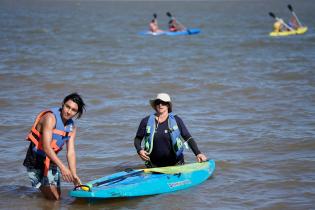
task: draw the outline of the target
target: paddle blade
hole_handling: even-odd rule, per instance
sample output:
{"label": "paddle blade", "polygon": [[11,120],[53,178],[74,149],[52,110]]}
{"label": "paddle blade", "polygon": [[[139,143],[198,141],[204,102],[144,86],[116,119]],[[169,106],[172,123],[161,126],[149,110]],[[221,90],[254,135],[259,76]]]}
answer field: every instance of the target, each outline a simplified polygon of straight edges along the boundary
{"label": "paddle blade", "polygon": [[154,18],[157,18],[157,14],[155,12],[153,15]]}
{"label": "paddle blade", "polygon": [[166,15],[171,18],[172,18],[172,16],[170,12],[167,12]]}
{"label": "paddle blade", "polygon": [[273,14],[275,13],[269,12],[269,15],[274,18],[277,17]]}
{"label": "paddle blade", "polygon": [[293,8],[289,3],[288,8],[291,12],[293,12]]}

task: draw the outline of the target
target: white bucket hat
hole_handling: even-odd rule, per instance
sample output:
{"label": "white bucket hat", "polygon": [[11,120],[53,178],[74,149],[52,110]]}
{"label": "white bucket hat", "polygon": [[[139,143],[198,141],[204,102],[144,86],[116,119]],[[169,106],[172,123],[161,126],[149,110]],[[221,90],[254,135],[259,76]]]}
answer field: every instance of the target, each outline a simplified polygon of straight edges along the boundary
{"label": "white bucket hat", "polygon": [[169,103],[169,107],[168,111],[171,112],[172,112],[172,104],[170,96],[166,93],[158,93],[156,97],[155,98],[150,100],[150,104],[154,110],[156,110],[155,101],[157,100],[161,100],[161,101]]}

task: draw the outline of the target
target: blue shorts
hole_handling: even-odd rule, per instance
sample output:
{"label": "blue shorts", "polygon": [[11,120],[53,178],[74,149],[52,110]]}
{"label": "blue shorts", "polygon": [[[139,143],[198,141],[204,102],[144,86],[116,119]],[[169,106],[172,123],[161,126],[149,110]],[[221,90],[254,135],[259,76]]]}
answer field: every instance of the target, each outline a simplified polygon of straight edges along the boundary
{"label": "blue shorts", "polygon": [[49,186],[54,185],[59,188],[60,186],[60,173],[59,169],[49,169],[47,177],[43,176],[43,171],[40,169],[31,169],[27,168],[27,173],[33,187],[38,188],[41,186]]}

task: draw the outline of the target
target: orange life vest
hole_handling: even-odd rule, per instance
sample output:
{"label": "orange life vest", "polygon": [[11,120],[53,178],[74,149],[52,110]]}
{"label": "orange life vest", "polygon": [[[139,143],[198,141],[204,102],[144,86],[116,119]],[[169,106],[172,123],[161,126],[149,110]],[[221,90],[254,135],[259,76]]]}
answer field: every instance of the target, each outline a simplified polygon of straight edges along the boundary
{"label": "orange life vest", "polygon": [[44,115],[49,112],[54,114],[56,120],[56,124],[54,129],[53,130],[52,140],[51,143],[51,147],[53,151],[57,153],[62,150],[62,148],[65,142],[68,141],[73,134],[73,130],[74,124],[72,119],[68,120],[65,125],[61,118],[61,113],[60,108],[52,108],[54,109],[46,110],[42,111],[36,118],[31,130],[26,138],[26,140],[31,141],[34,145],[32,149],[35,152],[39,155],[45,157],[44,166],[44,176],[47,176],[50,164],[50,160],[46,155],[46,154],[43,149],[42,140],[42,136],[40,132],[36,129],[37,124]]}

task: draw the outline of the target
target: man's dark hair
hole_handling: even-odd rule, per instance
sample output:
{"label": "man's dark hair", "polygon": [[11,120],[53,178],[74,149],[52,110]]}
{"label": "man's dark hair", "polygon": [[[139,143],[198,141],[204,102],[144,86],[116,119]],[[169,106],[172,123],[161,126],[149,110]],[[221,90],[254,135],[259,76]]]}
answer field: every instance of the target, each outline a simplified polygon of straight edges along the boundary
{"label": "man's dark hair", "polygon": [[68,100],[72,100],[74,102],[78,105],[78,111],[77,115],[78,114],[76,118],[79,119],[82,115],[83,113],[83,109],[85,112],[85,103],[84,103],[82,98],[81,97],[78,93],[71,93],[71,94],[65,97],[63,101],[63,105],[62,103],[63,106]]}

